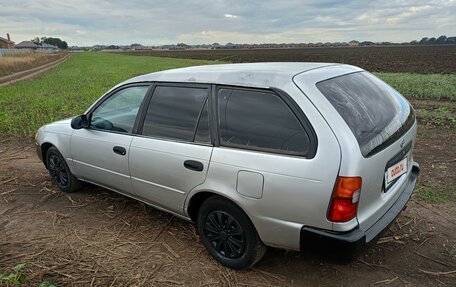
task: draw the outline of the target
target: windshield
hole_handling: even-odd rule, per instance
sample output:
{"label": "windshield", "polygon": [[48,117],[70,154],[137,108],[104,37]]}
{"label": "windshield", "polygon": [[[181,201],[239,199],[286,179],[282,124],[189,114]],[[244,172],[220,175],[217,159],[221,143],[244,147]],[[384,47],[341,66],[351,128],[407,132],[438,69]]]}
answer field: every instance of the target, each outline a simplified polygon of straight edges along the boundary
{"label": "windshield", "polygon": [[409,103],[399,93],[379,79],[368,72],[358,72],[330,79],[317,83],[317,87],[321,92],[330,102],[342,117],[354,134],[359,144],[363,156],[368,156],[376,152],[409,129],[414,123],[414,113]]}

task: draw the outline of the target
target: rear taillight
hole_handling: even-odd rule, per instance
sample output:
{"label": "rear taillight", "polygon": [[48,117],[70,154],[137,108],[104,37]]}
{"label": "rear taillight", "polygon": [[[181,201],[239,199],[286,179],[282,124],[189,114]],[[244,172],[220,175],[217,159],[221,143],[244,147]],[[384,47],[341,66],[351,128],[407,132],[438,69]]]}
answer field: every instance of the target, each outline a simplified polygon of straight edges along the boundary
{"label": "rear taillight", "polygon": [[335,188],[332,196],[331,203],[329,209],[328,215],[328,219],[333,222],[346,222],[356,217],[362,183],[361,177],[343,177],[339,176],[337,180]]}

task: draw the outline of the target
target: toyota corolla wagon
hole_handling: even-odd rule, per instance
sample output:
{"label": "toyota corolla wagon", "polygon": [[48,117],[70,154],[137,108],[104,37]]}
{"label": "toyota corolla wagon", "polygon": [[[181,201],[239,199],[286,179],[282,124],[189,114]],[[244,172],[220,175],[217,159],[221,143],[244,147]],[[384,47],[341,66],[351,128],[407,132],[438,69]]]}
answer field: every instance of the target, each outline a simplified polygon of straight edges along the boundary
{"label": "toyota corolla wagon", "polygon": [[354,255],[376,241],[405,207],[413,192],[420,170],[412,155],[417,129],[414,111],[408,101],[392,88],[368,72],[350,65],[319,63],[255,63],[202,66],[165,71],[136,77],[117,85],[100,98],[83,115],[42,126],[36,136],[37,151],[53,180],[63,192],[73,192],[82,187],[82,182],[89,182],[109,189],[196,223],[201,240],[211,255],[223,265],[237,269],[249,267],[260,260],[268,246],[294,250],[312,249],[316,243]]}

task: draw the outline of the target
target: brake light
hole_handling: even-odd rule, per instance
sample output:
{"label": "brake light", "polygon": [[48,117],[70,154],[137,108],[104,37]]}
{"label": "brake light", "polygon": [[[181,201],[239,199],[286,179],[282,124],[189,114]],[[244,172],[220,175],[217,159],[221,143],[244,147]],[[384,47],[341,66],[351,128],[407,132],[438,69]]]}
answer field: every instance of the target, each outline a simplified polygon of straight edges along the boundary
{"label": "brake light", "polygon": [[356,217],[362,183],[361,177],[343,177],[339,176],[337,180],[335,188],[333,193],[329,210],[328,215],[328,220],[335,222],[346,222]]}

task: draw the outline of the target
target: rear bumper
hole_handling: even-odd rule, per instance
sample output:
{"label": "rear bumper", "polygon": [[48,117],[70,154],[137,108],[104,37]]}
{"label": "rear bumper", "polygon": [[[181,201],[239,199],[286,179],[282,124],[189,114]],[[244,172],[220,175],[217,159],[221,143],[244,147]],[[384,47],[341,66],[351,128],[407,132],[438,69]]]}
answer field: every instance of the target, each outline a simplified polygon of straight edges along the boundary
{"label": "rear bumper", "polygon": [[355,258],[371,244],[377,241],[405,208],[415,188],[419,173],[419,165],[414,161],[412,168],[411,176],[404,191],[394,204],[375,224],[365,231],[356,228],[351,231],[343,233],[317,229],[309,227],[303,227],[301,230],[301,239],[300,237],[301,250],[305,250],[311,248],[321,247],[321,251],[329,252],[331,256],[335,255],[342,258]]}

